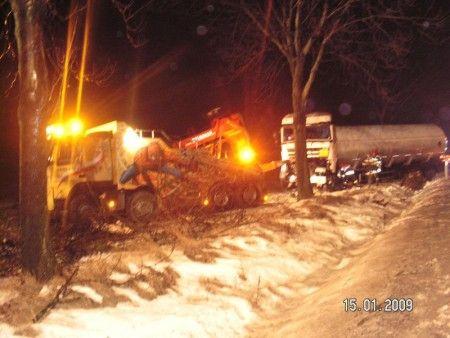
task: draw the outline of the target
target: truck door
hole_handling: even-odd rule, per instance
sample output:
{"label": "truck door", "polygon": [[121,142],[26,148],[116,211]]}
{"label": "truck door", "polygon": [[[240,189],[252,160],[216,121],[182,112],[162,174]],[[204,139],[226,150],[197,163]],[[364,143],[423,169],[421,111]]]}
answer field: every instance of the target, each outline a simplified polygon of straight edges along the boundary
{"label": "truck door", "polygon": [[112,151],[112,133],[96,133],[88,135],[83,141],[83,148],[82,165],[78,170],[79,174],[84,176],[88,182],[104,182],[113,180]]}

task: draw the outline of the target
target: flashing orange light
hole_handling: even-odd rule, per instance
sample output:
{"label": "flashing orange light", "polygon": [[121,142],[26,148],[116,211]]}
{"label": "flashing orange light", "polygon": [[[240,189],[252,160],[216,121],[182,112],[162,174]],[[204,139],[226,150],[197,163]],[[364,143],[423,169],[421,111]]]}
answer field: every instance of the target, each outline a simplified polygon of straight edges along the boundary
{"label": "flashing orange light", "polygon": [[72,119],[69,123],[69,127],[71,135],[78,135],[82,133],[83,129],[83,123],[78,119]]}
{"label": "flashing orange light", "polygon": [[206,206],[210,205],[209,204],[209,200],[208,199],[204,199],[203,201],[203,205]]}
{"label": "flashing orange light", "polygon": [[50,125],[46,128],[47,139],[56,138],[54,139],[59,139],[63,138],[67,136],[79,136],[83,131],[83,123],[78,119],[72,119],[66,124],[58,123]]}
{"label": "flashing orange light", "polygon": [[266,202],[269,200],[269,196],[267,194],[263,196],[263,201]]}
{"label": "flashing orange light", "polygon": [[250,163],[254,161],[256,154],[254,150],[251,147],[247,146],[246,146],[239,151],[239,158],[241,162],[246,163]]}

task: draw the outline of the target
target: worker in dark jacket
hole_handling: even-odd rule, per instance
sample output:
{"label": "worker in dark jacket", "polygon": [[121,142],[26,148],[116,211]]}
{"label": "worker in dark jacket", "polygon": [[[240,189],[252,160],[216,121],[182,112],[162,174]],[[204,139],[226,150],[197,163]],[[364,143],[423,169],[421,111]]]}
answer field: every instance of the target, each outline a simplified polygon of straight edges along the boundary
{"label": "worker in dark jacket", "polygon": [[123,185],[140,173],[148,184],[150,180],[146,174],[147,171],[152,171],[159,172],[171,175],[177,178],[182,178],[182,173],[180,169],[174,166],[169,165],[169,163],[179,166],[191,167],[191,163],[179,156],[178,152],[173,150],[161,141],[154,139],[149,145],[139,150],[135,155],[133,164],[124,171],[120,179],[120,183]]}

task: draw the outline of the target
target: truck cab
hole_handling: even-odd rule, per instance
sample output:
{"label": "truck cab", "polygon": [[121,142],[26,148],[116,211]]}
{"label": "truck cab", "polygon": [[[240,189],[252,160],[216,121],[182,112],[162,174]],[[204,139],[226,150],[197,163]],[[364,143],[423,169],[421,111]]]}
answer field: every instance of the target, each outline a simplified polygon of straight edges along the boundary
{"label": "truck cab", "polygon": [[76,133],[71,132],[71,128],[66,125],[53,125],[48,128],[48,136],[52,145],[52,149],[47,170],[48,207],[55,216],[61,217],[71,223],[82,223],[93,213],[97,213],[101,210],[115,213],[120,212],[126,212],[134,221],[145,221],[150,219],[156,207],[156,201],[152,187],[135,181],[124,184],[120,184],[120,176],[133,161],[134,156],[137,150],[147,145],[153,136],[145,136],[143,130],[135,129],[120,121],[113,121],[102,125]]}
{"label": "truck cab", "polygon": [[[325,173],[329,164],[329,157],[333,134],[331,119],[331,114],[324,112],[317,112],[306,115],[306,139],[307,155],[309,163],[311,176],[310,180],[312,184],[322,185],[326,183]],[[282,165],[280,169],[280,180],[283,186],[288,187],[292,187],[295,183],[296,178],[295,171],[295,141],[294,118],[294,114],[287,114],[282,120],[280,134],[281,140],[281,153]]]}

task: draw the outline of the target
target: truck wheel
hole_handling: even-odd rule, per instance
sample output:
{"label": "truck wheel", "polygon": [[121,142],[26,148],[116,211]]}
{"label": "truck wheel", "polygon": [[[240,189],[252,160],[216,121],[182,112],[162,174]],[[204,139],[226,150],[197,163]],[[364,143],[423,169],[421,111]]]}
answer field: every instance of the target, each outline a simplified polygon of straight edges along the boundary
{"label": "truck wheel", "polygon": [[71,198],[68,205],[68,223],[72,226],[80,228],[85,228],[90,226],[94,217],[98,214],[98,207],[95,202],[91,197],[86,194],[77,194]]}
{"label": "truck wheel", "polygon": [[146,223],[150,222],[153,218],[154,214],[156,210],[156,199],[154,193],[146,190],[139,190],[133,192],[127,197],[126,206],[126,213],[129,218],[134,222],[139,223]]}
{"label": "truck wheel", "polygon": [[209,195],[211,203],[214,209],[219,210],[225,210],[231,208],[233,201],[233,193],[230,186],[227,184],[218,184],[211,188]]}
{"label": "truck wheel", "polygon": [[246,183],[240,191],[240,194],[239,199],[243,207],[249,207],[256,206],[260,200],[260,192],[258,188],[255,184],[251,183],[247,184]]}

